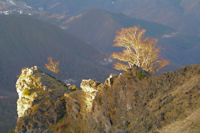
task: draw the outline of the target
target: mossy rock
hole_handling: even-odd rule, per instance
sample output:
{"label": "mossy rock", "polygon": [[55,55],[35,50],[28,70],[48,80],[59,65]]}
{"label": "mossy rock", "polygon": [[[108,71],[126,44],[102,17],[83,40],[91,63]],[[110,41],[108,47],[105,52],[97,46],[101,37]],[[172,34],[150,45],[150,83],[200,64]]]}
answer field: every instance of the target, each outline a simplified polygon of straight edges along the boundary
{"label": "mossy rock", "polygon": [[26,88],[23,93],[23,94],[27,96],[31,95],[31,90],[27,88]]}

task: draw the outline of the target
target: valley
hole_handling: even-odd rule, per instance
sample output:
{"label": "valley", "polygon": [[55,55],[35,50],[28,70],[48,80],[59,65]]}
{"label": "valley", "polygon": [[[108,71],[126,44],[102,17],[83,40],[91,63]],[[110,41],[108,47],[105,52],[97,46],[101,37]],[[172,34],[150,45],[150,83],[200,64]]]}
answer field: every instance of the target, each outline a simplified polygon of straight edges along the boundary
{"label": "valley", "polygon": [[[21,130],[34,131],[40,126],[46,130],[57,132],[69,131],[78,132],[130,132],[135,131],[141,133],[150,133],[154,131],[157,133],[167,133],[168,131],[176,133],[183,133],[185,130],[188,133],[197,133],[200,131],[199,124],[199,120],[193,118],[198,117],[199,102],[197,102],[199,98],[199,66],[190,64],[200,64],[200,14],[200,0],[144,0],[140,1],[136,0],[58,0],[0,0],[0,115],[0,132],[5,133],[12,130],[17,126],[16,130]],[[122,28],[134,27],[132,26],[138,26],[146,31],[145,37],[155,38],[159,40],[156,46],[161,47],[160,52],[160,57],[169,60],[170,64],[155,75],[151,75],[142,79],[138,73],[138,69],[130,70],[123,72],[114,70],[113,65],[117,61],[109,58],[112,53],[121,51],[123,49],[113,47],[113,41],[118,31]],[[42,79],[41,83],[48,87],[42,90],[37,86],[29,86],[30,90],[27,94],[36,94],[40,97],[33,97],[41,103],[33,102],[29,110],[30,112],[26,112],[30,117],[17,118],[17,106],[16,102],[18,98],[16,90],[16,82],[22,74],[22,70],[37,66],[40,71],[35,75]],[[59,63],[59,73],[56,74],[45,69],[49,56]],[[44,121],[37,116],[40,116],[49,122],[45,125],[40,121]],[[87,113],[88,107],[92,107],[91,113]],[[47,117],[42,117],[45,110]],[[85,125],[92,128],[83,128]],[[44,108],[43,104],[48,106],[45,106],[50,108]],[[66,113],[70,114],[69,116],[63,115]],[[60,110],[55,110],[57,106]],[[26,123],[27,118],[30,122]],[[189,127],[188,122],[193,128]],[[109,74],[113,75],[108,78]],[[183,109],[187,109],[184,113]]]}

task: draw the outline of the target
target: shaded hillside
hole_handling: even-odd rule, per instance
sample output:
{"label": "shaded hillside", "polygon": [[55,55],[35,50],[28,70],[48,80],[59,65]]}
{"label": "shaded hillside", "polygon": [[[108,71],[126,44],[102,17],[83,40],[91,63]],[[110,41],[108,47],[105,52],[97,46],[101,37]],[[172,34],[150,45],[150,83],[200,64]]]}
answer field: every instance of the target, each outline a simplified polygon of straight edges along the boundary
{"label": "shaded hillside", "polygon": [[22,0],[0,0],[0,10],[4,10],[2,11],[9,10],[14,10],[12,11],[16,10],[15,11],[19,9],[22,10],[27,11],[31,11],[32,10],[30,6],[29,6]]}
{"label": "shaded hillside", "polygon": [[[158,38],[158,45],[162,46],[161,52],[162,56],[167,57],[170,61],[170,65],[168,69],[172,70],[184,65],[200,63],[198,59],[199,57],[199,53],[200,39],[191,35],[185,35],[174,30],[166,26],[138,19],[134,19],[129,17],[122,14],[111,13],[104,10],[95,9],[88,12],[72,17],[61,15],[63,17],[57,17],[60,15],[56,14],[52,15],[43,13],[42,17],[47,21],[51,21],[53,17],[55,20],[51,23],[53,23],[67,30],[67,31],[89,43],[95,47],[109,53],[120,49],[112,47],[115,34],[116,36],[116,31],[120,30],[121,27],[129,27],[137,25],[147,30],[146,36],[155,37],[153,38]],[[184,58],[184,60],[181,59]]]}
{"label": "shaded hillside", "polygon": [[170,26],[174,28],[180,32],[184,32],[184,33],[189,35],[191,34],[197,36],[200,32],[199,28],[195,28],[199,26],[200,18],[199,14],[200,10],[200,1],[196,0],[164,0],[166,1],[160,0],[150,0],[152,1],[146,0],[141,1],[133,0],[117,0],[115,4],[115,9],[113,10],[119,11],[119,10],[128,15],[131,16],[146,20],[155,22],[163,24]]}
{"label": "shaded hillside", "polygon": [[[199,131],[198,123],[200,122],[199,117],[197,120],[198,113],[200,106],[199,100],[200,100],[200,65],[192,65],[181,68],[175,72],[164,73],[160,75],[148,76],[144,77],[141,70],[137,68],[131,69],[119,75],[112,74],[103,84],[97,81],[91,80],[83,80],[81,84],[81,90],[70,90],[70,86],[64,86],[59,82],[37,69],[36,67],[28,69],[23,69],[16,86],[19,97],[18,102],[18,119],[16,131],[27,132],[27,131],[38,132],[54,132],[58,133],[69,132],[97,133],[106,132],[115,132],[156,133],[165,133],[170,126],[175,130],[168,130],[172,133],[178,133],[183,128],[187,129],[187,133],[193,133],[193,131]],[[178,123],[184,123],[183,127],[178,125]],[[188,120],[193,120],[190,124],[186,121]],[[28,87],[28,91],[24,86]],[[35,80],[39,78],[41,80]],[[23,101],[26,104],[22,104]],[[39,86],[34,85],[39,84]],[[31,87],[33,85],[36,87]]]}
{"label": "shaded hillside", "polygon": [[66,13],[72,15],[76,15],[89,10],[93,8],[98,8],[105,9],[111,11],[117,12],[121,12],[129,16],[135,17],[137,18],[155,22],[163,24],[170,26],[174,28],[180,32],[184,32],[186,34],[192,34],[196,36],[200,34],[200,29],[195,27],[199,27],[200,17],[199,13],[200,11],[200,1],[198,0],[164,0],[166,1],[160,0],[144,0],[140,1],[136,0],[87,0],[83,1],[79,0],[73,1],[60,0],[59,2],[55,0],[44,0],[42,1],[38,0],[32,1],[26,0],[22,0],[24,1],[35,9],[43,8],[42,9],[48,12],[60,13],[61,14]]}
{"label": "shaded hillside", "polygon": [[[135,0],[88,0],[83,2],[79,0],[73,1],[57,1],[53,0],[45,1],[39,1],[26,1],[28,5],[33,7],[32,14],[37,17],[57,25],[64,29],[68,28],[69,31],[75,34],[87,42],[100,48],[108,52],[113,51],[113,48],[110,46],[114,43],[112,41],[114,37],[116,30],[118,30],[122,27],[127,27],[135,25],[139,25],[143,28],[142,24],[146,25],[143,27],[151,34],[146,34],[149,36],[156,34],[159,41],[159,45],[162,45],[164,48],[162,52],[165,57],[167,56],[171,62],[170,68],[174,69],[181,66],[191,64],[199,63],[199,52],[199,44],[200,40],[199,35],[199,26],[200,18],[198,13],[200,8],[199,5],[199,1],[193,0],[151,0],[153,1],[145,0],[141,1]],[[171,31],[171,33],[162,32],[164,29],[160,26],[151,24],[146,21],[150,21],[166,25],[172,27],[177,31]],[[110,13],[102,10],[93,10],[86,13],[82,13],[94,8],[99,8],[114,12],[120,12],[125,14],[130,17],[125,16],[121,14]],[[163,38],[166,34],[174,37]],[[187,49],[183,49],[184,46],[187,45]],[[130,16],[134,17],[131,20]],[[183,57],[186,60],[182,60]],[[69,16],[74,15],[71,17]]]}
{"label": "shaded hillside", "polygon": [[199,55],[200,47],[200,38],[197,38],[193,36],[188,36],[180,34],[175,35],[170,37],[164,37],[160,38],[158,44],[162,46],[162,52],[161,54],[168,58],[172,64],[177,64],[179,67],[182,66],[193,64],[199,64],[200,62],[199,57],[200,59],[200,53]]}
{"label": "shaded hillside", "polygon": [[[42,0],[44,1],[36,0],[32,1],[28,0],[22,0],[24,1],[29,5],[36,9],[40,8],[44,8],[42,9],[49,12],[64,13],[69,13],[71,15],[80,14],[78,13],[84,12],[92,8],[96,8],[106,6],[111,4],[112,0],[84,0],[86,1],[78,0],[73,1],[71,0],[58,0],[60,1],[54,0]],[[21,0],[17,0],[15,1],[19,1]]]}
{"label": "shaded hillside", "polygon": [[0,115],[1,113],[0,118],[0,129],[1,133],[8,133],[8,131],[14,128],[15,128],[16,124],[17,116],[16,108],[17,104],[16,106],[17,95],[12,93],[8,94],[10,95],[6,94],[8,96],[5,96],[3,92],[3,95],[1,91],[0,92]]}
{"label": "shaded hillside", "polygon": [[103,54],[91,46],[76,38],[62,30],[52,25],[27,16],[13,15],[5,16],[1,15],[0,18],[0,76],[0,81],[1,89],[9,89],[14,88],[14,84],[16,80],[21,68],[25,66],[29,66],[35,64],[43,68],[45,63],[47,63],[47,57],[52,56],[54,60],[60,61],[60,69],[61,73],[58,74],[59,79],[64,80],[70,78],[78,81],[82,78],[87,77],[93,77],[101,80],[105,77],[108,70],[103,67],[99,62],[104,58]]}
{"label": "shaded hillside", "polygon": [[74,17],[74,19],[64,24],[66,26],[66,30],[74,35],[75,35],[93,45],[105,51],[109,52],[113,51],[112,45],[113,41],[116,31],[120,30],[123,27],[129,27],[133,26],[138,25],[142,28],[147,29],[148,33],[146,34],[155,37],[161,36],[162,35],[173,31],[172,29],[166,26],[146,21],[138,19],[131,18],[122,14],[117,14],[108,12],[104,10],[96,9],[94,9],[82,14],[78,15],[80,17]]}

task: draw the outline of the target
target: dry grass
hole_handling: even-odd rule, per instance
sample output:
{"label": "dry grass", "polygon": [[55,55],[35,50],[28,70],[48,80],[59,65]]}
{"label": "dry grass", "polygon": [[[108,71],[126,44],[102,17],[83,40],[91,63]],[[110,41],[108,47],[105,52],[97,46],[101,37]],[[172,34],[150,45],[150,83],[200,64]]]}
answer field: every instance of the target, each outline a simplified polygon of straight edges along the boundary
{"label": "dry grass", "polygon": [[200,133],[200,109],[198,109],[189,116],[183,120],[177,121],[163,128],[158,132],[163,133]]}

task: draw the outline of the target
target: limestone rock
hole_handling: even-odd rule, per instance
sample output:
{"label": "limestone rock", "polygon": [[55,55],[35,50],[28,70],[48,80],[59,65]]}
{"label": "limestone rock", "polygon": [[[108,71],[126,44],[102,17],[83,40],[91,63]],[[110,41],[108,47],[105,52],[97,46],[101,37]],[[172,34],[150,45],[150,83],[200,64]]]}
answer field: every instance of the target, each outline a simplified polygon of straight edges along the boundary
{"label": "limestone rock", "polygon": [[[20,76],[16,83],[17,92],[19,97],[18,101],[17,102],[17,109],[18,117],[23,117],[24,114],[26,110],[28,110],[32,105],[32,103],[37,96],[37,94],[32,92],[35,90],[33,89],[39,88],[43,88],[45,87],[41,85],[40,79],[35,77],[34,74],[38,72],[40,72],[39,71],[36,65],[35,67],[29,68],[31,69],[26,68],[22,69],[21,75]],[[32,95],[29,93],[33,93]]]}
{"label": "limestone rock", "polygon": [[114,79],[118,78],[117,77],[117,75],[115,74],[110,74],[108,78],[106,79],[104,84],[110,87],[113,85]]}
{"label": "limestone rock", "polygon": [[17,92],[19,97],[17,102],[18,124],[16,129],[19,133],[21,131],[25,132],[29,130],[27,129],[33,129],[46,128],[51,124],[55,123],[64,116],[66,112],[65,109],[65,100],[61,100],[65,93],[68,93],[72,91],[62,83],[58,81],[53,77],[46,74],[41,71],[35,66],[36,67],[26,68],[22,69],[22,71],[18,79],[16,84]]}
{"label": "limestone rock", "polygon": [[98,90],[104,85],[100,83],[100,82],[89,79],[87,80],[82,80],[81,84],[80,86],[82,90],[86,93],[86,101],[85,101],[87,105],[87,111],[90,112],[92,108],[93,101],[95,98],[96,94],[98,91]]}

